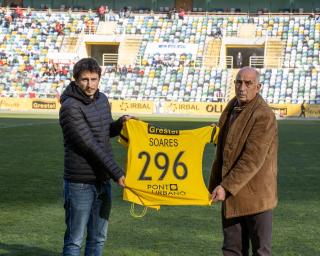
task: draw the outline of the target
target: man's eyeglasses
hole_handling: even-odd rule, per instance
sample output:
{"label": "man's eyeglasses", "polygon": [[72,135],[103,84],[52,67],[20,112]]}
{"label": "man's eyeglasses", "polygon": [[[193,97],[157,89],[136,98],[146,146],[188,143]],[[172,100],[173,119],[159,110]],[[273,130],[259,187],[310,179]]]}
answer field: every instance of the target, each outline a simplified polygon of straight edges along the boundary
{"label": "man's eyeglasses", "polygon": [[246,87],[250,87],[256,83],[250,80],[235,80],[234,82],[237,87],[239,87],[243,84],[241,83],[244,83]]}

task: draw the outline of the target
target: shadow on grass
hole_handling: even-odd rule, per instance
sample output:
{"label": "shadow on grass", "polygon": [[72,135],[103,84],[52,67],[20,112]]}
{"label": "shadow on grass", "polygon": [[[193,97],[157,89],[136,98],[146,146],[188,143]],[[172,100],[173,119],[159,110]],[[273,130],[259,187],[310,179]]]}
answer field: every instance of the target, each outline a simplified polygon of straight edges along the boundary
{"label": "shadow on grass", "polygon": [[[0,255],[3,256],[56,256],[61,255],[61,253],[49,251],[48,250],[37,247],[29,246],[18,244],[8,244],[2,243],[0,242]],[[1,251],[3,251],[5,252],[1,252]]]}

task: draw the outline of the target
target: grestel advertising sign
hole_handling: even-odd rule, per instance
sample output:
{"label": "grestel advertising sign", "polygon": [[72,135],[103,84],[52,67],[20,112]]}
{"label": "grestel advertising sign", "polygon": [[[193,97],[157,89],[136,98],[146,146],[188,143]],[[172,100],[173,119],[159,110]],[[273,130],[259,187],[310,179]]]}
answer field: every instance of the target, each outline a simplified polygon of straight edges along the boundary
{"label": "grestel advertising sign", "polygon": [[39,110],[54,110],[58,111],[60,107],[60,102],[56,99],[41,99],[9,98],[0,98],[0,110],[11,111],[18,111]]}
{"label": "grestel advertising sign", "polygon": [[[201,116],[220,115],[225,107],[227,103],[215,102],[163,102],[161,113],[158,113],[157,106],[153,101],[121,100],[110,100],[111,109],[113,114],[131,114],[135,115],[144,114],[150,115],[155,114],[160,114],[186,115]],[[60,107],[60,103],[58,99],[38,98],[31,99],[25,98],[0,98],[0,110],[5,111],[59,111]],[[269,104],[270,106],[278,117],[297,117],[300,113],[300,104]],[[305,104],[305,113],[307,117],[320,118],[320,105],[312,104]]]}

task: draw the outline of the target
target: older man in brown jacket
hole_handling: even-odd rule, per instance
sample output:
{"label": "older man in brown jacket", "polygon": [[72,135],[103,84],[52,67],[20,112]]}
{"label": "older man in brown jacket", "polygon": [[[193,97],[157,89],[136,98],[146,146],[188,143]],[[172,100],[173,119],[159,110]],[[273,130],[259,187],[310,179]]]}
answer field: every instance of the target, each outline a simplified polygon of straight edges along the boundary
{"label": "older man in brown jacket", "polygon": [[221,115],[218,125],[221,129],[216,154],[216,158],[213,163],[209,185],[209,190],[212,194],[213,202],[222,201],[222,220],[224,239],[222,250],[224,255],[249,255],[249,241],[251,241],[253,255],[271,255],[272,210],[277,204],[277,157],[278,137],[277,124],[275,116],[271,109],[259,94],[261,86],[259,80],[259,73],[253,68],[245,67],[240,70],[235,81],[235,88],[236,96],[228,104]]}

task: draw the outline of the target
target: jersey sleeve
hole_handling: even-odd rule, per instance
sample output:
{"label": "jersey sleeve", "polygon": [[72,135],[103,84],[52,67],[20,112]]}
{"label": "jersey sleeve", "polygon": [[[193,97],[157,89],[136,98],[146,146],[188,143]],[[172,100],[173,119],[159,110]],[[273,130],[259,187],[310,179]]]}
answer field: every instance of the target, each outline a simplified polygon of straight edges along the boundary
{"label": "jersey sleeve", "polygon": [[218,142],[219,131],[220,133],[220,128],[216,125],[217,126],[213,126],[213,128],[211,138],[211,143],[215,144],[216,146]]}

